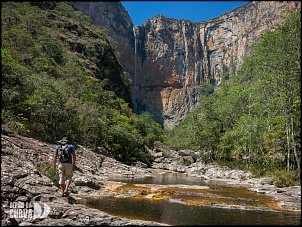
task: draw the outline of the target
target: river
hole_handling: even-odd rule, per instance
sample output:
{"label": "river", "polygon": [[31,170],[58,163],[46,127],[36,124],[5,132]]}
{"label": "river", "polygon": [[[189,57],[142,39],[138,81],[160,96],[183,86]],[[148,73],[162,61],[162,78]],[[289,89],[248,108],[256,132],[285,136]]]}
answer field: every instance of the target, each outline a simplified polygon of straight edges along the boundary
{"label": "river", "polygon": [[[111,180],[127,183],[127,188],[137,184],[164,185],[201,185],[210,187],[203,191],[200,197],[197,193],[183,194],[179,192],[172,195],[168,198],[156,200],[157,199],[148,199],[140,197],[85,197],[79,201],[89,207],[98,209],[113,215],[134,219],[154,221],[171,225],[300,225],[301,221],[301,212],[292,212],[260,210],[256,210],[246,209],[252,205],[255,207],[262,206],[266,209],[266,205],[275,202],[271,197],[261,194],[249,191],[245,188],[228,187],[220,182],[210,181],[206,181],[196,177],[189,177],[183,174],[178,173],[164,174],[141,178],[112,178]],[[208,206],[188,205],[188,203],[182,201],[195,201],[195,204],[200,204],[205,201],[210,202],[214,205]],[[223,208],[216,205],[223,201]],[[178,191],[173,188],[173,192]]]}

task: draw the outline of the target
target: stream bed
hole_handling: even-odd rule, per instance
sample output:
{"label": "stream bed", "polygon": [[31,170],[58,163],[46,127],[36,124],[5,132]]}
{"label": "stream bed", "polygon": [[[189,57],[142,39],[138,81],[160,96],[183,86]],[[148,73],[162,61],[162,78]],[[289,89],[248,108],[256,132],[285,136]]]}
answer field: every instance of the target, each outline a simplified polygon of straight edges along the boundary
{"label": "stream bed", "polygon": [[[226,186],[223,182],[207,181],[201,179],[197,177],[189,177],[183,174],[177,173],[164,174],[138,178],[111,178],[110,181],[124,182],[123,186],[118,188],[119,196],[109,197],[84,197],[80,199],[80,203],[92,208],[95,208],[113,215],[127,218],[154,221],[171,225],[300,225],[301,221],[301,212],[291,212],[279,211],[276,207],[276,201],[272,197],[249,191],[245,188],[241,187],[232,187]],[[194,188],[197,184],[201,188]],[[182,186],[187,185],[187,187]]]}

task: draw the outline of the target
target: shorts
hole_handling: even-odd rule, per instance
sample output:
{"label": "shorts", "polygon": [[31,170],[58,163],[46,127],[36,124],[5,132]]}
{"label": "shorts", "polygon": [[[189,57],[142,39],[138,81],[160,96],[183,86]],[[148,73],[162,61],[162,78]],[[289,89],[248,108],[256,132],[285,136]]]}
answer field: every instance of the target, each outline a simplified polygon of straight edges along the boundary
{"label": "shorts", "polygon": [[70,163],[61,163],[58,165],[59,175],[59,184],[63,184],[66,180],[70,180],[70,181],[72,180],[73,172],[73,165]]}

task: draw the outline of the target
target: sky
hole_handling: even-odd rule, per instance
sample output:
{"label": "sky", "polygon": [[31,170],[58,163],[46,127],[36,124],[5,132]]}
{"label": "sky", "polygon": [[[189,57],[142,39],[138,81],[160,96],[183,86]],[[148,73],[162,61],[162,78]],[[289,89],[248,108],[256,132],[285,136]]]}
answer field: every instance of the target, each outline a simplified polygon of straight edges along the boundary
{"label": "sky", "polygon": [[185,19],[189,20],[193,22],[199,22],[211,19],[231,11],[236,8],[245,5],[250,1],[121,1],[121,2],[127,11],[135,26],[142,25],[146,20],[151,18],[156,15],[160,14],[168,18],[181,19]]}

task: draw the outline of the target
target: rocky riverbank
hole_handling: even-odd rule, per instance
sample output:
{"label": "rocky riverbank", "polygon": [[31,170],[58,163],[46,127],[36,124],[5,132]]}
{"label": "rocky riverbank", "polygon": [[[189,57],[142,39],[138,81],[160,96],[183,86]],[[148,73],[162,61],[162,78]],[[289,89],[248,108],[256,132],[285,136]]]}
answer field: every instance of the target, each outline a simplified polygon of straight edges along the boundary
{"label": "rocky riverbank", "polygon": [[[151,226],[164,224],[154,222],[128,219],[114,216],[98,210],[89,208],[80,204],[76,198],[77,195],[107,195],[111,193],[116,183],[107,181],[112,176],[132,177],[157,174],[169,171],[181,172],[190,176],[199,176],[205,179],[220,180],[230,184],[241,185],[259,193],[263,193],[274,196],[280,201],[280,207],[285,210],[292,210],[300,212],[301,202],[301,187],[276,188],[271,179],[266,178],[260,179],[254,179],[249,172],[239,171],[213,165],[207,165],[200,163],[194,151],[173,151],[159,143],[155,143],[155,148],[150,151],[154,159],[151,168],[147,168],[143,163],[139,163],[135,166],[127,166],[99,152],[94,152],[81,146],[77,146],[77,168],[74,173],[73,182],[71,186],[72,193],[68,198],[60,197],[60,191],[46,175],[50,175],[52,163],[52,155],[56,145],[42,142],[34,139],[10,134],[1,134],[1,195],[2,199],[1,206],[1,225],[50,225],[110,225],[114,226],[135,225]],[[184,167],[183,162],[184,158],[191,161],[190,165]],[[32,211],[33,218],[28,218]]]}

